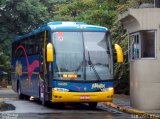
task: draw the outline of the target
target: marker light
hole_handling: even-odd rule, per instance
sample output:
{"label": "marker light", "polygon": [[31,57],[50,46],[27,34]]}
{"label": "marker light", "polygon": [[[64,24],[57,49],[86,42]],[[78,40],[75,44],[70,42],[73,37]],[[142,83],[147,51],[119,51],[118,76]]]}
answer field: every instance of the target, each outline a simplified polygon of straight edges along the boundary
{"label": "marker light", "polygon": [[110,88],[104,88],[100,90],[103,92],[105,92],[113,90],[113,87],[108,87]]}

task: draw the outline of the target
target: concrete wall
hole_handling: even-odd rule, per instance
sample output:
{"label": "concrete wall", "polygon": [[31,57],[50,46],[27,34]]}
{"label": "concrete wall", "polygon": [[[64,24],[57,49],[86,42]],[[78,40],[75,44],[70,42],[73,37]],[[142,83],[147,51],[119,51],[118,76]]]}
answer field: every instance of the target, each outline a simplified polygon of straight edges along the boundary
{"label": "concrete wall", "polygon": [[139,9],[130,9],[125,13],[121,15],[119,15],[119,19],[123,24],[124,26],[128,31],[130,33],[140,30],[146,30],[155,29],[159,29],[160,27],[160,8],[143,8]]}
{"label": "concrete wall", "polygon": [[138,60],[130,62],[130,91],[131,101],[131,105],[136,108],[146,110],[151,110],[160,109],[160,62],[156,60],[149,60],[145,59],[147,60]]}

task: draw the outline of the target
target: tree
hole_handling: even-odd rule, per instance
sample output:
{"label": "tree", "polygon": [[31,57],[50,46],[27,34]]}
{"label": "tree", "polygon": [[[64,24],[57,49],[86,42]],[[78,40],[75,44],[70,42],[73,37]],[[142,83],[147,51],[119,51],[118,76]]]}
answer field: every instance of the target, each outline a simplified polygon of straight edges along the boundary
{"label": "tree", "polygon": [[109,2],[105,0],[74,0],[69,4],[60,4],[55,6],[56,10],[57,9],[53,14],[53,20],[72,21],[83,21],[89,24],[94,24],[98,25],[107,26],[109,28],[111,28],[112,21],[114,21],[115,15],[115,9],[116,9],[114,5],[113,4],[112,6],[113,2]]}
{"label": "tree", "polygon": [[[47,6],[46,6],[39,0],[1,0],[0,3],[0,37],[1,35],[0,40],[1,45],[0,48],[0,54],[1,52],[0,59],[5,59],[4,60],[3,62],[2,60],[0,61],[0,65],[5,65],[4,61],[6,61],[9,61],[10,58],[6,60],[10,55],[11,53],[11,43],[14,38],[19,35],[21,35],[32,30],[36,27],[49,21],[49,11],[47,11]],[[10,64],[8,62],[5,64]]]}

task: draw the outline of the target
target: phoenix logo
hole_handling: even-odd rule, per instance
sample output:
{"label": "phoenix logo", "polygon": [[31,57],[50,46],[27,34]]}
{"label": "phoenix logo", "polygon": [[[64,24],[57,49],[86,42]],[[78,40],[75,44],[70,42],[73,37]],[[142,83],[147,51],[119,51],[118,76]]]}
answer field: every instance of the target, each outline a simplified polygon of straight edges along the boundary
{"label": "phoenix logo", "polygon": [[[27,67],[28,71],[28,79],[30,82],[32,74],[34,70],[38,67],[39,67],[39,61],[38,60],[34,60],[31,64],[29,63],[27,54],[25,48],[21,45],[19,46],[18,46],[15,52],[17,52],[18,49],[22,49],[24,53],[26,60]],[[16,64],[16,72],[18,75],[22,75],[22,64],[21,63],[17,61]]]}

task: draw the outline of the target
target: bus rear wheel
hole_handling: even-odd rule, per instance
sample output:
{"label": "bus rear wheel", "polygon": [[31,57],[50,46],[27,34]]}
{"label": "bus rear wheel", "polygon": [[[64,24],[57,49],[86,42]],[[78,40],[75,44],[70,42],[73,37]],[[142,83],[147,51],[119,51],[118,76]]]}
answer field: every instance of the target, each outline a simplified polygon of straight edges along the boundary
{"label": "bus rear wheel", "polygon": [[89,108],[92,109],[96,109],[97,105],[97,102],[90,102],[89,104]]}
{"label": "bus rear wheel", "polygon": [[17,88],[18,96],[19,99],[24,99],[24,96],[21,92],[21,87],[19,83],[17,85],[18,90]]}

